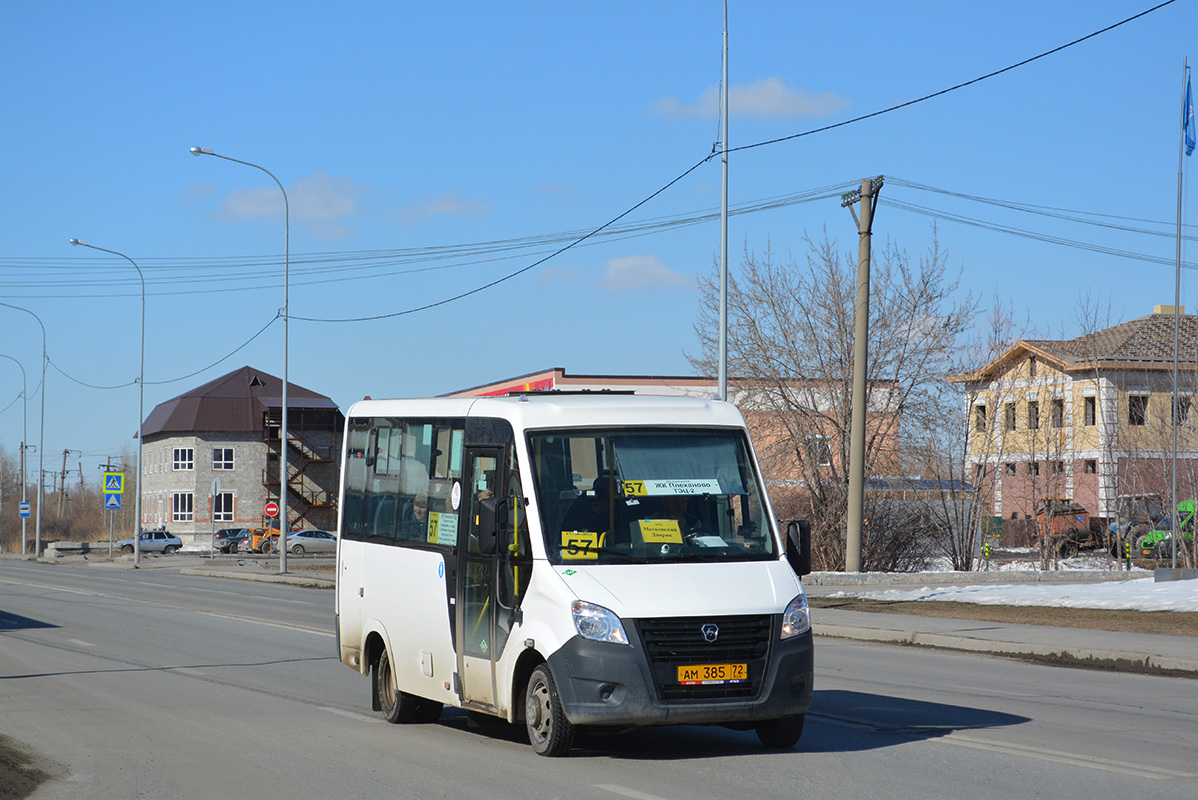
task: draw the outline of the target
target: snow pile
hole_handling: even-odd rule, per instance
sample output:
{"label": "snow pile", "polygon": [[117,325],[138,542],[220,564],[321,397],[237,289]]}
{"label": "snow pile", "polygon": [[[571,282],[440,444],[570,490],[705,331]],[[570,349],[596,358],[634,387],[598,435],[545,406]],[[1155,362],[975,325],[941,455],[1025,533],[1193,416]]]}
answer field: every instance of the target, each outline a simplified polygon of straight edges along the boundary
{"label": "snow pile", "polygon": [[926,587],[914,590],[899,590],[836,592],[830,597],[850,597],[888,601],[951,601],[993,605],[1036,606],[1153,611],[1198,612],[1198,579],[1156,583],[1151,577],[1131,580],[1090,584],[1047,585],[1043,584],[1019,585],[989,585]]}

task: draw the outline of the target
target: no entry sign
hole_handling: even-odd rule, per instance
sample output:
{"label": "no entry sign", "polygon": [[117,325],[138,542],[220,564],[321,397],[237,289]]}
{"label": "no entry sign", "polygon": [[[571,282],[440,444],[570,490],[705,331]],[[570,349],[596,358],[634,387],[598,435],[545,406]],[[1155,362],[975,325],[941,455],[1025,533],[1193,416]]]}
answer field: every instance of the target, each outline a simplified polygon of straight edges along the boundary
{"label": "no entry sign", "polygon": [[278,516],[279,512],[279,507],[277,503],[272,500],[265,505],[265,515],[271,518]]}

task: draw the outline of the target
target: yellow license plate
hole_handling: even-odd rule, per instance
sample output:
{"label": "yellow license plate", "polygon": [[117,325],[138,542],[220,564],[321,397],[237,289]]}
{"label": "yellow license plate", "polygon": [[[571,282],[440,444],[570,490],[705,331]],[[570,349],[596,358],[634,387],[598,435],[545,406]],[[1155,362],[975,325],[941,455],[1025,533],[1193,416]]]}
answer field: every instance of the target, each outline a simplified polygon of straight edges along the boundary
{"label": "yellow license plate", "polygon": [[734,683],[747,682],[747,664],[738,664],[710,664],[678,666],[677,671],[678,682],[683,685],[700,685]]}

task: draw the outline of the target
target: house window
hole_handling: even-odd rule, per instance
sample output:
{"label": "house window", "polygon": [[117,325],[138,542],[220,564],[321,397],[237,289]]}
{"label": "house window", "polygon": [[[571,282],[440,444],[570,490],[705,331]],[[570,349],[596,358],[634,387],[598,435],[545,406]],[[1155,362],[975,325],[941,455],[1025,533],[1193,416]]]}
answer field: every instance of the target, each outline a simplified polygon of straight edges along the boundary
{"label": "house window", "polygon": [[1052,469],[1053,474],[1064,474],[1064,462],[1059,460],[1053,462]]}
{"label": "house window", "polygon": [[1058,398],[1052,399],[1052,428],[1059,428],[1063,427],[1064,422],[1065,406],[1064,399]]}
{"label": "house window", "polygon": [[1187,423],[1191,402],[1189,397],[1178,397],[1176,404],[1176,424],[1183,425]]}
{"label": "house window", "polygon": [[218,522],[230,522],[234,520],[233,499],[233,492],[223,492],[213,496],[213,521]]}
{"label": "house window", "polygon": [[172,494],[172,521],[179,522],[188,522],[193,521],[194,517],[193,510],[193,494],[189,492],[177,492]]}
{"label": "house window", "polygon": [[1148,403],[1149,397],[1146,395],[1129,395],[1128,418],[1128,424],[1134,426],[1142,426],[1146,424]]}
{"label": "house window", "polygon": [[1035,430],[1039,428],[1039,406],[1038,401],[1028,401],[1028,428],[1031,430]]}
{"label": "house window", "polygon": [[232,470],[234,467],[233,448],[212,448],[212,466],[213,470]]}
{"label": "house window", "polygon": [[1097,471],[1097,463],[1095,459],[1087,459],[1084,463],[1084,470],[1085,474],[1095,474]]}
{"label": "house window", "polygon": [[985,478],[985,465],[980,463],[974,465],[974,478],[975,482],[979,482]]}
{"label": "house window", "polygon": [[1004,424],[1005,430],[1010,431],[1016,430],[1016,410],[1015,403],[1009,402],[1004,405]]}
{"label": "house window", "polygon": [[1016,476],[1016,463],[1005,463],[1005,474],[1008,476]]}
{"label": "house window", "polygon": [[986,429],[986,406],[983,404],[975,405],[975,430],[983,433]]}
{"label": "house window", "polygon": [[1039,462],[1032,461],[1027,463],[1027,474],[1030,476],[1039,476]]}
{"label": "house window", "polygon": [[1031,356],[1028,361],[1029,365],[1029,376],[1033,378],[1037,376],[1037,359],[1035,356]]}
{"label": "house window", "polygon": [[174,448],[173,453],[173,469],[176,471],[189,471],[194,469],[194,448]]}
{"label": "house window", "polygon": [[1096,398],[1092,396],[1084,397],[1084,426],[1092,426],[1096,424]]}
{"label": "house window", "polygon": [[813,436],[808,438],[808,449],[810,456],[818,467],[830,467],[832,463],[831,450],[826,437],[822,436]]}

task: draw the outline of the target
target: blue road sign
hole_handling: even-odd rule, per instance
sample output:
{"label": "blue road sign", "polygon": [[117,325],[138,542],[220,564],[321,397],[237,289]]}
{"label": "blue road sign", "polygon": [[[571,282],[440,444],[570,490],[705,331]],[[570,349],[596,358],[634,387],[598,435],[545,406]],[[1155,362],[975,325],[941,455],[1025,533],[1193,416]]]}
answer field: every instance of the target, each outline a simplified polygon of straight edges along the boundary
{"label": "blue road sign", "polygon": [[31,503],[23,501],[19,503],[19,514],[20,518],[29,518],[31,515]]}
{"label": "blue road sign", "polygon": [[121,508],[121,498],[120,494],[105,494],[105,510],[117,510]]}
{"label": "blue road sign", "polygon": [[118,494],[123,493],[123,473],[117,472],[104,472],[104,493],[114,493]]}

